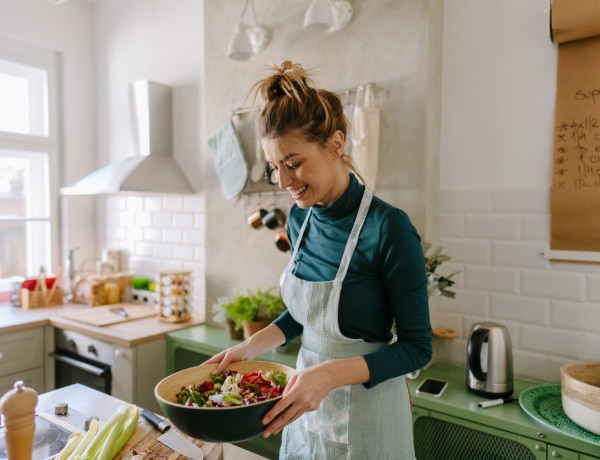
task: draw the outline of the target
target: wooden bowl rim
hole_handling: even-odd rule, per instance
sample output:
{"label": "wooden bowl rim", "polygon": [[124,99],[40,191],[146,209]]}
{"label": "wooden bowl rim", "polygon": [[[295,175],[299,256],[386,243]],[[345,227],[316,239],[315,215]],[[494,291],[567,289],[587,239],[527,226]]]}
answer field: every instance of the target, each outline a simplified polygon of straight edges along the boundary
{"label": "wooden bowl rim", "polygon": [[[175,408],[181,408],[189,410],[212,411],[217,411],[241,409],[252,407],[257,407],[263,404],[279,400],[283,397],[280,396],[263,401],[247,405],[223,407],[206,407],[186,406],[165,398],[160,392],[163,386],[172,381],[176,376],[185,377],[196,372],[204,372],[209,371],[209,373],[218,366],[218,363],[211,363],[184,369],[167,376],[157,383],[154,390],[155,397],[159,402]],[[296,373],[296,369],[290,366],[280,363],[268,361],[262,361],[248,360],[246,361],[239,361],[230,364],[227,368],[241,372],[240,368],[250,367],[250,372],[267,370],[281,370],[285,372],[288,378],[292,375]],[[186,386],[192,383],[202,383],[195,379],[186,383],[182,383],[179,387]],[[171,396],[175,399],[175,393]]]}

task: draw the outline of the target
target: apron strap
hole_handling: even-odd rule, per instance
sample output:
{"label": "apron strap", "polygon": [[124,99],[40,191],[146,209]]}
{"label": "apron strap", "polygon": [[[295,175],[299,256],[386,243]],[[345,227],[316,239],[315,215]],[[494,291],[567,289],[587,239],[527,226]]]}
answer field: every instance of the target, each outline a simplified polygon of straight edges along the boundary
{"label": "apron strap", "polygon": [[358,241],[358,237],[365,221],[372,199],[372,192],[365,187],[365,189],[357,215],[343,254],[342,258],[335,280],[338,281],[343,281],[347,272],[350,262],[352,256]]}

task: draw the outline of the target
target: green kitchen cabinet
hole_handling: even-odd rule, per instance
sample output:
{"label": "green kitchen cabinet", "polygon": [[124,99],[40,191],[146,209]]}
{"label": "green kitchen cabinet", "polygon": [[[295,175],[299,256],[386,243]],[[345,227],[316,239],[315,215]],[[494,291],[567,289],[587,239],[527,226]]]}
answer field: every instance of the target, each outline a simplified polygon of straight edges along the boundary
{"label": "green kitchen cabinet", "polygon": [[[228,338],[224,329],[214,327],[206,325],[201,325],[172,332],[167,335],[167,373],[171,374],[180,370],[199,365],[204,361],[223,350],[239,343],[239,340],[233,340]],[[260,437],[236,444],[238,446],[270,459],[277,459],[281,442],[281,434],[271,436],[267,439]],[[284,352],[270,351],[255,359],[260,360],[276,362],[295,367],[296,363],[296,358],[300,345],[294,342]]]}
{"label": "green kitchen cabinet", "polygon": [[[600,459],[600,446],[574,438],[541,424],[523,411],[517,401],[483,409],[478,407],[478,403],[487,399],[467,391],[466,382],[466,370],[460,367],[442,366],[433,366],[419,375],[416,379],[408,381],[413,407],[413,425],[417,460],[438,460],[442,458],[449,460],[589,460]],[[427,377],[445,380],[449,382],[447,389],[439,398],[416,394],[416,387]],[[513,397],[516,398],[524,390],[536,383],[516,379]]]}

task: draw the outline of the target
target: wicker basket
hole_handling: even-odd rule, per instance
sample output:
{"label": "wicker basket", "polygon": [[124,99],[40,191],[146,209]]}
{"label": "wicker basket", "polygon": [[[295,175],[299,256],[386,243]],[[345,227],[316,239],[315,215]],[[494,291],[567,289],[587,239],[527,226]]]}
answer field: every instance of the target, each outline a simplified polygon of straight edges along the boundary
{"label": "wicker basket", "polygon": [[52,292],[49,289],[46,293],[40,290],[33,290],[33,291],[23,288],[21,290],[21,308],[26,309],[31,309],[62,305],[63,303],[64,292],[62,288],[58,287]]}

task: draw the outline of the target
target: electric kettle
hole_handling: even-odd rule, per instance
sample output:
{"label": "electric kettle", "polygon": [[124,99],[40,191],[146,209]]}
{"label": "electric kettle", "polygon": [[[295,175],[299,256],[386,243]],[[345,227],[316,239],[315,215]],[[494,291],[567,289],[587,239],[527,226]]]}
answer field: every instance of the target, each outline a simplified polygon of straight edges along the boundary
{"label": "electric kettle", "polygon": [[473,325],[469,333],[467,351],[467,386],[469,390],[477,394],[488,397],[509,397],[513,392],[513,374],[512,347],[508,330],[504,326],[491,322],[480,322]]}

